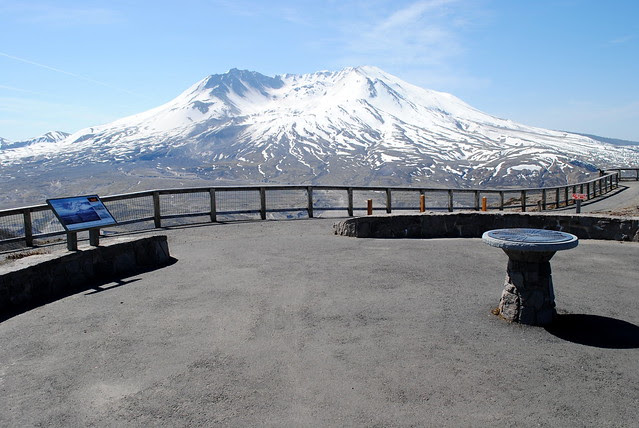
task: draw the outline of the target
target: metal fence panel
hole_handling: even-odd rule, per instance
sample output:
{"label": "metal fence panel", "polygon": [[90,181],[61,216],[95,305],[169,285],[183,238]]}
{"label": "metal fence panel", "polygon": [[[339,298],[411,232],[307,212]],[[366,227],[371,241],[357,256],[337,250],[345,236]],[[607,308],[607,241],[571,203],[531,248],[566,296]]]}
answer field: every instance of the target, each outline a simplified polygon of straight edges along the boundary
{"label": "metal fence panel", "polygon": [[392,204],[392,210],[413,210],[418,211],[420,206],[420,194],[419,190],[412,191],[396,190],[398,191],[393,190],[391,194]]}
{"label": "metal fence panel", "polygon": [[348,195],[346,189],[313,189],[313,195],[314,217],[342,217],[348,214]]}
{"label": "metal fence panel", "polygon": [[543,195],[541,190],[528,190],[526,193],[526,211],[530,212],[534,212],[541,211]]}
{"label": "metal fence panel", "polygon": [[475,195],[474,191],[465,191],[459,190],[453,192],[453,208],[456,210],[474,210],[476,207],[475,199]]}
{"label": "metal fence panel", "polygon": [[0,241],[23,237],[24,237],[24,220],[22,214],[12,214],[14,215],[0,216]]}
{"label": "metal fence panel", "polygon": [[33,236],[56,233],[60,233],[64,232],[64,228],[57,218],[55,216],[51,210],[46,210],[42,211],[31,212]]}
{"label": "metal fence panel", "polygon": [[302,210],[306,211],[308,206],[308,200],[307,191],[304,189],[266,189],[266,211],[298,211]]}
{"label": "metal fence panel", "polygon": [[425,197],[426,209],[427,211],[448,210],[448,190],[444,190],[440,191],[429,191],[425,192]]}
{"label": "metal fence panel", "polygon": [[116,221],[121,222],[135,221],[135,220],[147,218],[152,218],[154,214],[153,209],[153,201],[152,196],[143,196],[134,198],[120,200],[116,200],[105,202],[105,205],[114,217]]}
{"label": "metal fence panel", "polygon": [[232,190],[216,191],[216,208],[218,219],[223,220],[235,220],[259,218],[260,204],[260,190],[252,189],[250,190]]}
{"label": "metal fence panel", "polygon": [[162,216],[169,216],[188,215],[198,213],[210,212],[210,195],[208,191],[204,192],[188,193],[162,194],[160,196],[160,211]]}
{"label": "metal fence panel", "polygon": [[521,211],[521,191],[504,191],[504,211]]}

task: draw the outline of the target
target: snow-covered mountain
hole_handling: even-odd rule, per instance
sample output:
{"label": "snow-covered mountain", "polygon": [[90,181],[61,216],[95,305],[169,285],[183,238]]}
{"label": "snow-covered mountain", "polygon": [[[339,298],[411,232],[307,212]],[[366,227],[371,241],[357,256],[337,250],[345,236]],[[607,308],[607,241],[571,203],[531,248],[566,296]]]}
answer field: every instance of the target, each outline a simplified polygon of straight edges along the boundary
{"label": "snow-covered mountain", "polygon": [[0,150],[12,149],[16,149],[22,147],[30,146],[36,144],[47,144],[56,143],[63,140],[71,134],[65,132],[59,131],[51,131],[41,136],[34,138],[26,140],[20,141],[10,141],[4,138],[0,138]]}
{"label": "snow-covered mountain", "polygon": [[139,114],[77,132],[54,145],[43,142],[0,150],[1,175],[10,178],[25,174],[56,182],[66,175],[79,178],[90,173],[98,181],[107,177],[112,191],[131,190],[133,186],[116,186],[116,179],[143,182],[145,178],[255,183],[260,182],[371,185],[438,185],[493,187],[508,185],[531,186],[560,184],[583,177],[607,166],[639,163],[639,147],[621,147],[602,143],[585,136],[525,126],[483,113],[449,94],[417,87],[374,67],[355,67],[339,71],[269,77],[255,72],[234,69],[224,74],[212,75],[195,84],[169,103]]}

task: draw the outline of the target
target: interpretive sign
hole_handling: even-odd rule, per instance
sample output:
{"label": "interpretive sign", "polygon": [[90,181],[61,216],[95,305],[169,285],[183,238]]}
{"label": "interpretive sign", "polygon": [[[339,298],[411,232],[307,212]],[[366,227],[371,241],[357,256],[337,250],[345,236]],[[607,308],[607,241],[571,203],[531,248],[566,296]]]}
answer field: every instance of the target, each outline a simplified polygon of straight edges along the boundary
{"label": "interpretive sign", "polygon": [[573,193],[572,196],[573,200],[585,200],[587,199],[587,195],[583,193]]}
{"label": "interpretive sign", "polygon": [[49,199],[46,201],[67,232],[86,230],[116,224],[116,221],[97,195],[89,195],[85,196],[80,196],[63,198]]}

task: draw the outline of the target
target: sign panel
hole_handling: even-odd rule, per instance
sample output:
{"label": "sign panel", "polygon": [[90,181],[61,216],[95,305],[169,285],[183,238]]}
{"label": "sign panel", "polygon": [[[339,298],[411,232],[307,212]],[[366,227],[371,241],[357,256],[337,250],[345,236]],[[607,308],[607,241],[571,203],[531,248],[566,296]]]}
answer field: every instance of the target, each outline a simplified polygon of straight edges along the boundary
{"label": "sign panel", "polygon": [[587,195],[582,193],[573,193],[572,196],[573,199],[576,200],[585,200],[587,199]]}
{"label": "sign panel", "polygon": [[49,199],[46,201],[52,209],[54,213],[64,227],[66,231],[74,231],[85,230],[115,224],[117,223],[111,214],[97,195],[88,195],[86,196],[80,196],[64,198]]}

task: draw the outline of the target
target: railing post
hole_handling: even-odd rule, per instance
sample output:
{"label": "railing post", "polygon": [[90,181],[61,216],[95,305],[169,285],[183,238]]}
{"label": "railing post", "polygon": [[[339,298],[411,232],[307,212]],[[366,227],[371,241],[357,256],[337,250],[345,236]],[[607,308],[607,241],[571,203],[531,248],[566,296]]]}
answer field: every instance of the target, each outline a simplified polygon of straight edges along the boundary
{"label": "railing post", "polygon": [[478,211],[479,211],[480,207],[480,192],[477,190],[475,190],[474,193],[474,200],[475,210]]}
{"label": "railing post", "polygon": [[578,192],[583,194],[584,192],[584,186],[582,183],[580,186],[580,192]]}
{"label": "railing post", "polygon": [[545,188],[543,189],[542,190],[542,195],[541,208],[544,212],[547,208],[547,192]]}
{"label": "railing post", "polygon": [[639,181],[639,168],[637,169],[636,170],[636,181]]}
{"label": "railing post", "polygon": [[312,219],[314,215],[313,210],[313,190],[311,186],[307,186],[307,209],[308,217]]}
{"label": "railing post", "polygon": [[602,181],[603,180],[599,179],[599,194],[602,195],[603,193],[603,188]]}
{"label": "railing post", "polygon": [[216,222],[217,220],[216,198],[216,193],[214,188],[210,188],[209,190],[210,202],[210,216],[211,222]]}
{"label": "railing post", "polygon": [[448,191],[448,210],[449,212],[453,212],[453,191],[454,190],[450,189]]}
{"label": "railing post", "polygon": [[154,220],[155,229],[156,228],[160,228],[161,226],[161,222],[160,201],[159,193],[158,191],[154,191],[152,195],[153,197]]}
{"label": "railing post", "polygon": [[348,188],[347,190],[348,198],[348,206],[347,208],[348,212],[348,216],[353,217],[353,190],[352,188]]}
{"label": "railing post", "polygon": [[260,193],[260,216],[262,220],[266,220],[266,189],[262,186],[259,191]]}
{"label": "railing post", "polygon": [[[577,189],[576,185],[573,185],[572,188],[572,193],[577,193]],[[573,202],[574,204],[574,201]]]}
{"label": "railing post", "polygon": [[555,192],[555,209],[557,209],[559,208],[560,200],[560,188],[557,188]]}
{"label": "railing post", "polygon": [[23,212],[24,226],[24,230],[25,240],[26,246],[31,247],[33,246],[33,233],[31,213],[29,209],[25,209]]}
{"label": "railing post", "polygon": [[568,194],[569,196],[569,190],[567,185],[564,189],[565,197],[565,205],[563,206],[567,207],[569,203],[569,199]]}
{"label": "railing post", "polygon": [[504,210],[504,192],[502,191],[500,191],[499,194],[500,201],[499,210],[502,211]]}
{"label": "railing post", "polygon": [[521,192],[521,210],[522,212],[526,212],[526,192],[527,191],[523,190]]}
{"label": "railing post", "polygon": [[589,200],[591,198],[590,191],[590,183],[586,183],[586,191],[587,199]]}
{"label": "railing post", "polygon": [[392,211],[392,199],[391,190],[390,188],[386,188],[386,212],[390,214]]}

